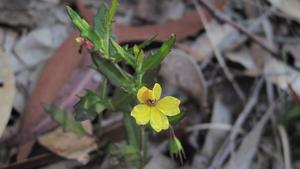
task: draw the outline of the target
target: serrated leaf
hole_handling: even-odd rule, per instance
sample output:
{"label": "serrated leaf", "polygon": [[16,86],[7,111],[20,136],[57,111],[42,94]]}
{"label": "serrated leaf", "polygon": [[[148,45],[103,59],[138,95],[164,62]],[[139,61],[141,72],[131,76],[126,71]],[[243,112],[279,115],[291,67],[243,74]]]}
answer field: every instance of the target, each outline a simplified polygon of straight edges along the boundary
{"label": "serrated leaf", "polygon": [[146,72],[155,68],[159,65],[160,65],[163,60],[169,53],[175,42],[176,38],[176,36],[175,35],[171,35],[171,36],[168,40],[163,43],[159,50],[152,55],[148,57],[148,58],[144,60],[143,69],[142,67],[142,72]]}
{"label": "serrated leaf", "polygon": [[82,121],[90,119],[90,120],[94,119],[97,115],[105,110],[108,106],[108,105],[107,101],[106,101],[99,96],[94,93],[94,92],[87,90],[87,91],[84,96],[82,96],[81,95],[80,100],[75,106],[75,110],[74,115],[76,120],[78,121]]}
{"label": "serrated leaf", "polygon": [[87,134],[81,123],[76,121],[70,112],[61,109],[55,105],[53,104],[43,104],[43,106],[46,112],[48,112],[51,116],[59,125],[64,131],[68,132],[72,132],[80,136],[86,135]]}
{"label": "serrated leaf", "polygon": [[132,93],[135,92],[134,84],[134,80],[132,76],[123,70],[117,65],[115,64],[111,61],[107,59],[100,57],[96,56],[98,55],[94,55],[92,56],[94,64],[92,67],[95,68],[101,73],[108,79],[109,79],[111,83],[117,86],[122,88],[127,91]]}

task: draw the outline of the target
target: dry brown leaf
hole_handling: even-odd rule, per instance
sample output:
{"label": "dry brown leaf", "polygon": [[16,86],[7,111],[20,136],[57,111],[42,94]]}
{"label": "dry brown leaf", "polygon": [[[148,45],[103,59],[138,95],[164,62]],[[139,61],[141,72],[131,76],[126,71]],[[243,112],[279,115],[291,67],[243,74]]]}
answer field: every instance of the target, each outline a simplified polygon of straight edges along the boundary
{"label": "dry brown leaf", "polygon": [[251,76],[258,76],[262,74],[262,68],[259,67],[252,56],[251,55],[248,49],[244,49],[236,52],[227,52],[226,55],[227,59],[231,60],[232,61],[240,64],[245,67],[246,70],[244,72],[246,75]]}
{"label": "dry brown leaf", "polygon": [[[78,46],[74,43],[74,39],[80,34],[74,33],[66,40],[63,43],[56,51],[54,54],[44,67],[37,81],[34,89],[27,103],[20,127],[21,132],[27,132],[37,124],[45,114],[43,109],[41,103],[52,103],[57,95],[58,91],[61,91],[63,87],[70,77],[74,71],[79,65],[82,60],[82,55],[78,54]],[[17,160],[21,160],[27,157],[31,150],[33,142],[29,142],[20,146]]]}
{"label": "dry brown leaf", "polygon": [[0,133],[0,138],[3,133],[3,132],[6,127],[8,121],[10,117],[11,112],[14,100],[15,92],[15,79],[13,71],[8,63],[5,58],[4,54],[0,49],[0,82],[3,83],[3,86],[0,86]]}
{"label": "dry brown leaf", "polygon": [[[237,31],[229,25],[227,24],[220,24],[215,21],[213,21],[208,24],[209,29],[211,32],[212,38],[211,36],[211,41],[218,47],[223,44],[224,44],[224,41],[226,41],[226,37],[227,37],[232,33]],[[197,38],[195,42],[193,43],[192,48],[195,52],[201,53],[201,55],[203,55],[207,57],[212,55],[213,53],[213,49],[206,33],[206,34],[203,35]]]}
{"label": "dry brown leaf", "polygon": [[180,50],[176,49],[173,49],[167,58],[163,62],[161,67],[160,74],[166,82],[167,85],[173,86],[187,92],[187,93],[198,101],[200,106],[205,106],[206,102],[206,97],[207,93],[206,88],[206,82],[201,71],[200,70],[195,60],[190,56],[184,52]]}
{"label": "dry brown leaf", "polygon": [[[40,144],[46,147],[51,151],[60,156],[64,157],[68,159],[74,159],[79,161],[80,163],[85,164],[89,161],[89,153],[97,149],[97,147],[98,147],[94,138],[90,136],[83,136],[81,137],[73,133],[68,132],[64,132],[60,127],[52,132],[40,137],[38,140]],[[92,124],[88,121],[87,121],[82,124],[88,133],[91,133],[92,129]]]}

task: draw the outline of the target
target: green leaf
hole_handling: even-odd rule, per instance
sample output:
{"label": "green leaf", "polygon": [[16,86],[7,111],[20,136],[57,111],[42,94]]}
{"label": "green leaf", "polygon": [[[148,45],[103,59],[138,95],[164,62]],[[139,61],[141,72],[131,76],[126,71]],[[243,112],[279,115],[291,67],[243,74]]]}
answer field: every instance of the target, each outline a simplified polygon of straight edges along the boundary
{"label": "green leaf", "polygon": [[128,64],[134,67],[135,67],[135,63],[133,55],[132,55],[126,50],[115,41],[116,40],[111,39],[112,46],[113,46],[116,51],[126,62]]}
{"label": "green leaf", "polygon": [[97,33],[99,33],[101,40],[103,52],[106,56],[110,57],[112,54],[112,52],[110,48],[111,44],[110,43],[110,39],[112,35],[112,22],[118,5],[118,1],[117,0],[113,0],[111,6],[108,8],[103,2],[101,5],[94,19],[94,28]]}
{"label": "green leaf", "polygon": [[107,90],[108,81],[107,78],[103,77],[102,76],[102,81],[99,87],[99,94],[101,98],[101,99],[105,99],[106,98]]}
{"label": "green leaf", "polygon": [[105,3],[102,3],[100,6],[96,15],[94,18],[94,27],[95,31],[99,33],[99,34],[103,39],[106,36],[107,30],[106,31],[104,25],[105,21],[105,17],[107,13],[108,9],[108,8]]}
{"label": "green leaf", "polygon": [[128,93],[123,91],[120,89],[116,89],[112,97],[112,101],[111,101],[114,108],[114,111],[127,112],[131,111],[132,105],[135,100],[135,97],[132,95]]}
{"label": "green leaf", "polygon": [[49,113],[56,122],[62,127],[64,131],[68,132],[72,132],[80,136],[86,135],[87,134],[81,123],[76,121],[70,112],[61,109],[55,105],[53,104],[43,104],[43,107],[45,111]]}
{"label": "green leaf", "polygon": [[160,65],[164,58],[168,55],[176,40],[176,36],[175,35],[171,35],[171,36],[168,40],[163,43],[159,50],[152,55],[150,56],[146,59],[145,60],[143,65],[142,72],[146,72],[155,68],[159,65]]}
{"label": "green leaf", "polygon": [[105,18],[105,25],[107,28],[107,30],[111,29],[112,21],[118,6],[118,0],[112,0],[112,2],[107,14]]}
{"label": "green leaf", "polygon": [[182,112],[177,115],[175,116],[168,116],[169,122],[171,125],[175,125],[179,123],[185,116],[186,114],[186,112]]}
{"label": "green leaf", "polygon": [[141,49],[143,49],[151,44],[155,39],[158,35],[158,34],[154,35],[152,38],[148,39],[147,39],[140,44],[139,47]]}
{"label": "green leaf", "polygon": [[79,102],[75,104],[75,113],[74,111],[75,119],[78,121],[82,121],[90,119],[91,120],[95,118],[98,114],[102,112],[108,107],[109,107],[108,102],[108,101],[103,99],[99,96],[94,93],[94,92],[87,90],[84,96],[81,96]]}
{"label": "green leaf", "polygon": [[106,78],[110,80],[111,83],[117,86],[122,88],[127,91],[131,93],[133,93],[135,92],[134,81],[133,77],[129,74],[123,70],[116,64],[115,64],[111,61],[107,59],[100,57],[96,55],[92,55],[94,66],[91,66],[103,74]]}
{"label": "green leaf", "polygon": [[102,42],[98,34],[92,29],[88,23],[77,14],[71,7],[67,6],[67,10],[68,14],[71,19],[73,23],[79,30],[82,37],[86,38],[91,41],[94,45],[95,46],[95,50],[98,50],[102,48]]}
{"label": "green leaf", "polygon": [[126,112],[124,112],[124,123],[127,135],[127,139],[129,144],[133,146],[133,147],[138,149],[139,147],[139,137],[138,133],[139,133],[138,127],[133,119],[131,118],[130,113]]}

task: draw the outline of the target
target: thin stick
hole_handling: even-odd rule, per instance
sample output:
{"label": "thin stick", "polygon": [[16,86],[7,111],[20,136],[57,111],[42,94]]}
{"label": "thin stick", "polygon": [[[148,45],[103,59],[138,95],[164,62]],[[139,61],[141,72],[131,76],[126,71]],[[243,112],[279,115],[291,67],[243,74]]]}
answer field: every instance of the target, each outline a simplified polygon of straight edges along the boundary
{"label": "thin stick", "polygon": [[218,61],[224,72],[227,79],[232,83],[233,87],[242,101],[245,102],[246,98],[245,99],[245,95],[238,84],[235,80],[233,75],[232,75],[230,71],[227,67],[225,62],[222,56],[221,55],[220,51],[217,49],[217,45],[215,44],[213,40],[213,36],[210,31],[208,27],[207,20],[205,16],[201,7],[197,4],[196,0],[193,0],[193,2],[202,21],[207,34],[207,35],[212,47]]}
{"label": "thin stick", "polygon": [[227,23],[238,30],[239,31],[247,36],[252,40],[258,44],[264,49],[269,52],[273,55],[278,55],[278,52],[273,48],[265,43],[263,39],[249,32],[248,30],[237,23],[233,21],[226,15],[218,10],[215,9],[211,4],[204,0],[199,0],[199,4],[200,4],[205,8],[206,8],[209,13],[218,20],[218,21]]}

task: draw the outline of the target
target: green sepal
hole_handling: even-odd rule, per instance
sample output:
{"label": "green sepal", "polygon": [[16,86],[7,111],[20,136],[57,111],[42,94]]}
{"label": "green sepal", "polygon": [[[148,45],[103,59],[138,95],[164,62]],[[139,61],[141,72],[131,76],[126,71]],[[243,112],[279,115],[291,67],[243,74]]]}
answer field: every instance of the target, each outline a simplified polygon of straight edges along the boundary
{"label": "green sepal", "polygon": [[174,116],[168,116],[169,123],[172,125],[176,125],[177,124],[185,117],[186,113],[187,112],[180,112],[180,113]]}
{"label": "green sepal", "polygon": [[82,136],[87,134],[81,123],[75,120],[71,112],[66,111],[68,110],[63,110],[61,109],[57,106],[53,104],[43,104],[43,107],[46,112],[50,114],[53,119],[54,120],[58,123],[61,128],[66,132],[72,132],[80,136]]}
{"label": "green sepal", "polygon": [[177,154],[183,151],[184,150],[182,145],[179,139],[175,136],[173,137],[169,140],[169,148],[170,154]]}
{"label": "green sepal", "polygon": [[171,49],[175,43],[176,39],[176,37],[173,33],[170,38],[163,43],[159,50],[154,53],[154,54],[150,56],[146,59],[144,60],[143,69],[142,67],[142,72],[146,72],[155,68],[160,65],[163,60],[169,53]]}
{"label": "green sepal", "polygon": [[74,105],[75,109],[74,114],[75,120],[79,121],[90,120],[94,119],[99,113],[103,112],[106,108],[110,107],[109,102],[109,100],[106,100],[95,94],[93,91],[87,90],[85,94],[86,95],[81,96],[79,102]]}

